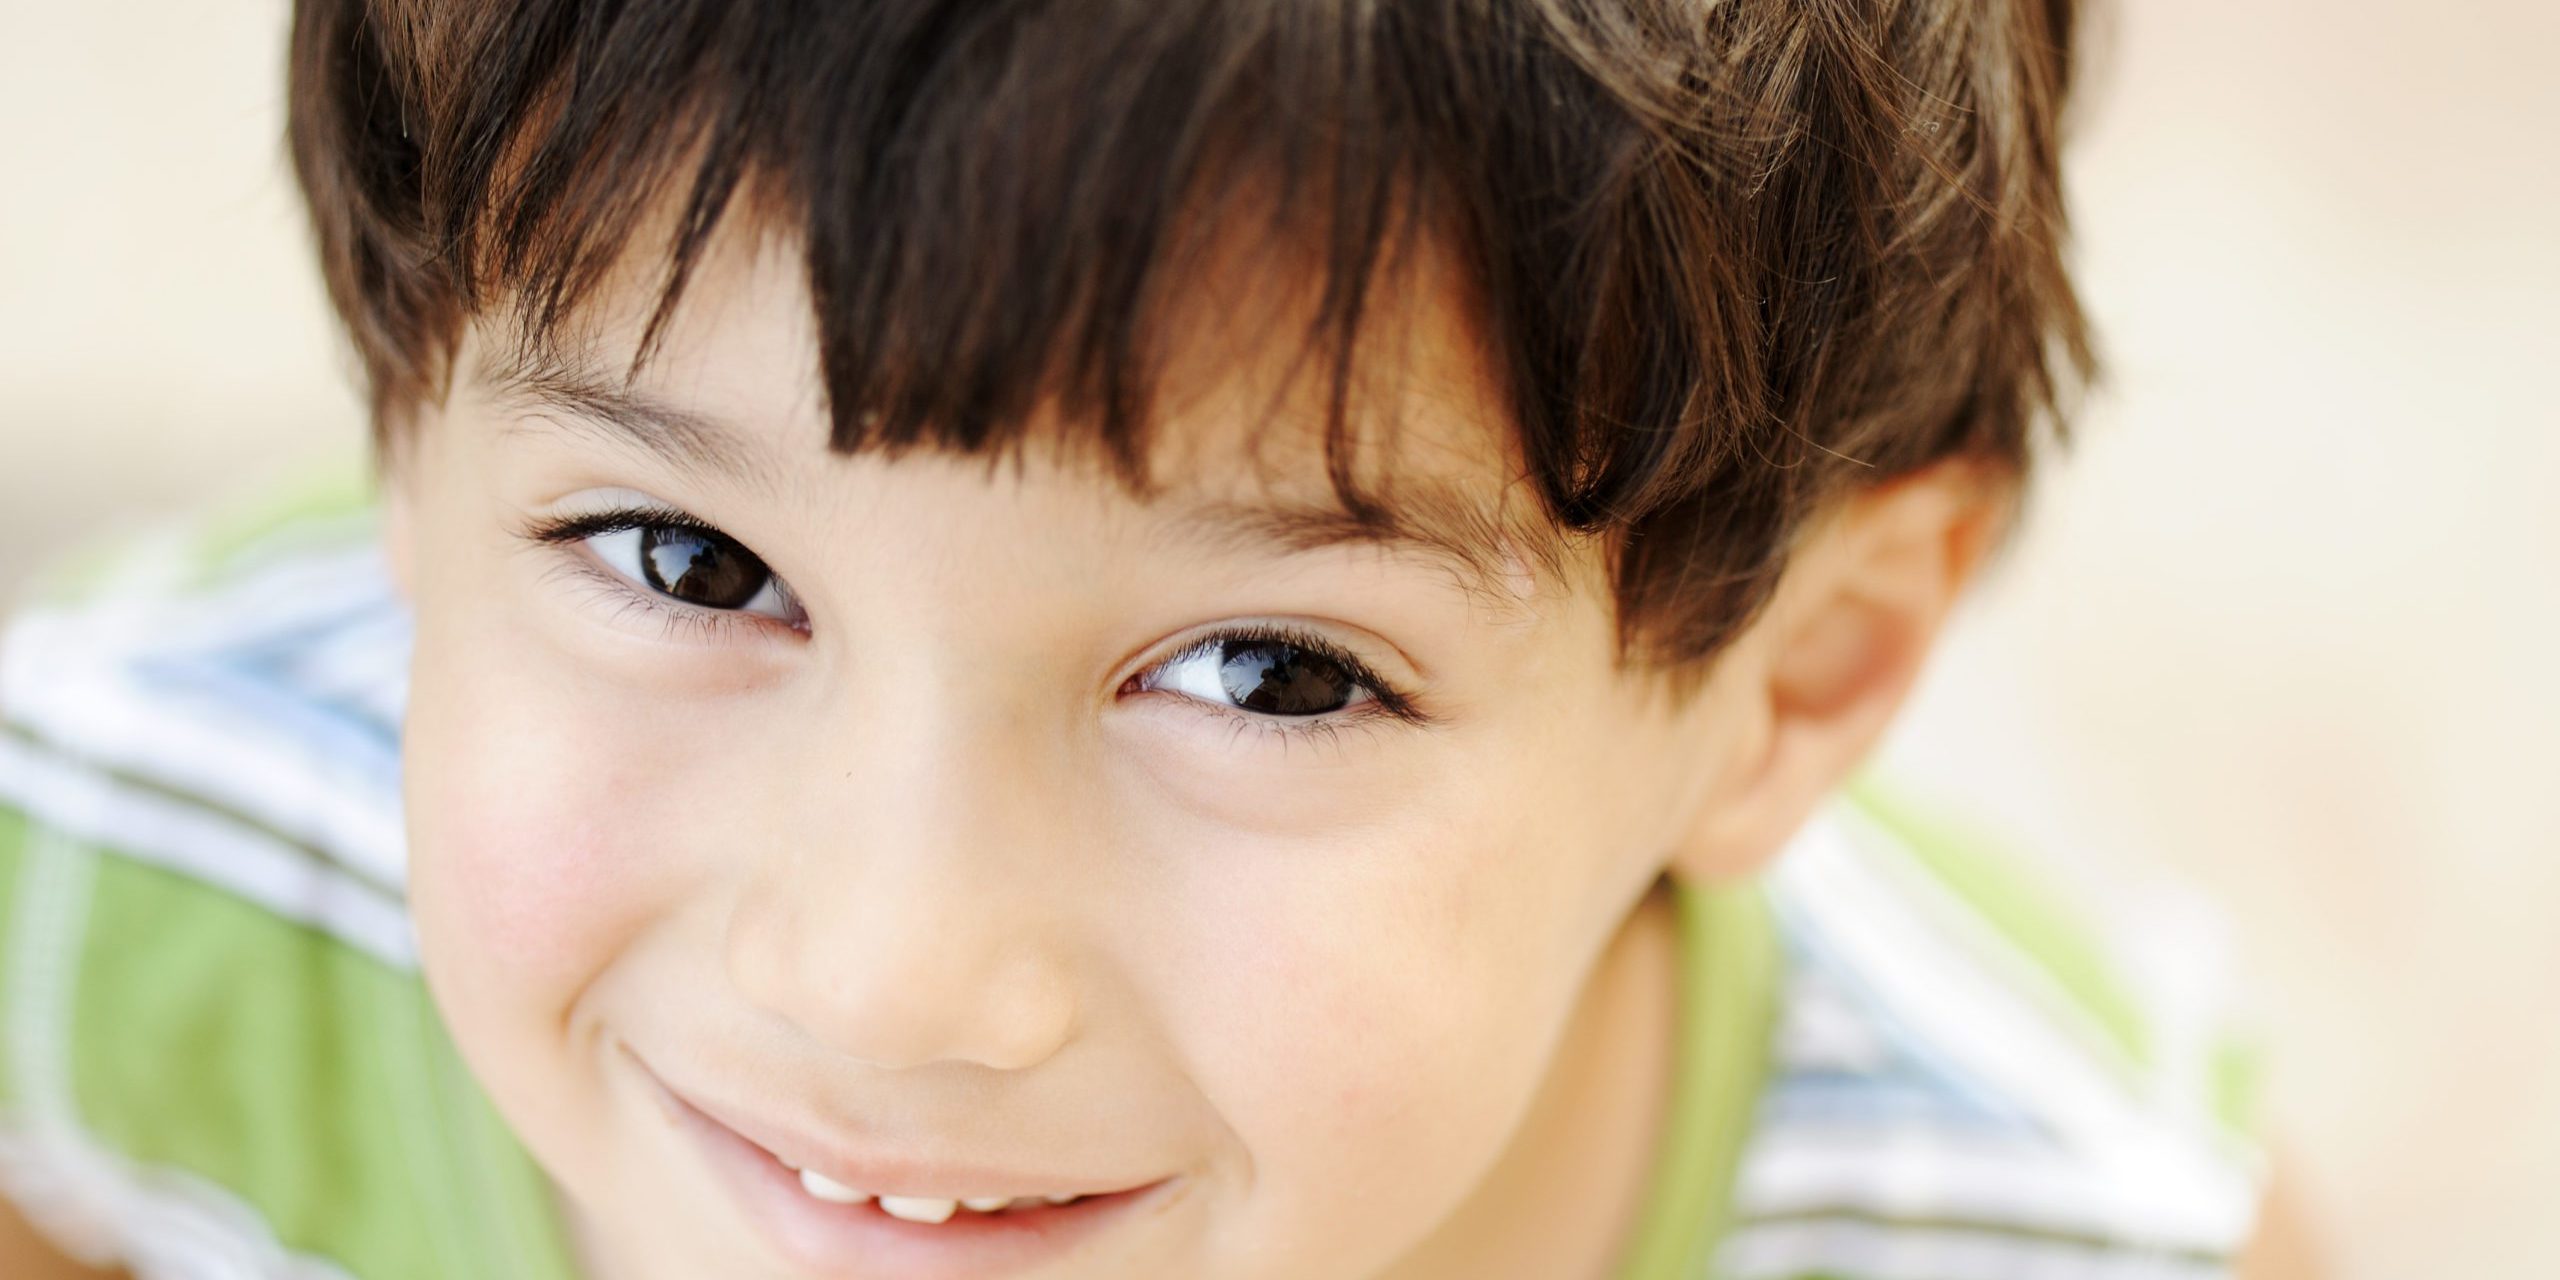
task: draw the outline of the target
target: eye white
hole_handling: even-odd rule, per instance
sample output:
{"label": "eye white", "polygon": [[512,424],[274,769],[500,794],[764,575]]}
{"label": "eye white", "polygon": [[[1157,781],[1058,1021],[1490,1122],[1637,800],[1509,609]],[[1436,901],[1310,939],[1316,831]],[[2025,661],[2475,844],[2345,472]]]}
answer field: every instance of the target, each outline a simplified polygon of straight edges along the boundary
{"label": "eye white", "polygon": [[782,595],[778,578],[768,572],[760,589],[747,603],[734,609],[719,609],[683,600],[651,586],[641,562],[642,527],[633,527],[596,535],[584,540],[584,544],[602,563],[637,589],[682,605],[714,612],[738,612],[755,613],[786,622],[791,620],[790,604]]}

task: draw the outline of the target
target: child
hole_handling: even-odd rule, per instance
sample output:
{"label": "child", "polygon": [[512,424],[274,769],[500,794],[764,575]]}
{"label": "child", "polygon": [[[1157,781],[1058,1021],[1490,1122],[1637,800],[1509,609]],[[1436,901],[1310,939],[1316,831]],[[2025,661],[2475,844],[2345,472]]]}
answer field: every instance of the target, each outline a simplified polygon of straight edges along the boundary
{"label": "child", "polygon": [[1948,828],[1851,776],[2010,515],[2063,389],[2092,365],[2064,265],[2055,140],[2074,32],[2069,4],[1406,0],[1379,3],[299,3],[293,24],[290,138],[329,285],[371,392],[377,471],[360,483],[56,578],[0,643],[1,1183],[58,1254],[147,1276],[1192,1278],[2209,1276],[2255,1234],[2263,1174],[2232,1044]]}

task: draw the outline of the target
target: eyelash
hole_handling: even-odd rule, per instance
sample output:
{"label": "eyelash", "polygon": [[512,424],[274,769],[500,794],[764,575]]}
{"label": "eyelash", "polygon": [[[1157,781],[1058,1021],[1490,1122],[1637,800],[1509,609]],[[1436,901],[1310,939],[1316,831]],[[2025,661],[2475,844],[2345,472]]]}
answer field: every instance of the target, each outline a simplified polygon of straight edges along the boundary
{"label": "eyelash", "polygon": [[[1436,718],[1353,654],[1318,633],[1287,624],[1256,622],[1227,628],[1199,637],[1122,685],[1124,690],[1137,686],[1157,672],[1233,641],[1279,643],[1326,659],[1371,695],[1363,710],[1333,713],[1324,717],[1275,717],[1242,711],[1187,695],[1175,694],[1206,714],[1234,722],[1238,735],[1253,730],[1262,736],[1339,746],[1343,731],[1374,732],[1385,720],[1416,726],[1430,726]],[[660,622],[668,639],[720,643],[736,639],[741,630],[780,624],[759,614],[707,609],[659,597],[600,564],[576,558],[563,566],[609,592],[625,610],[635,610]],[[725,539],[728,534],[676,508],[632,506],[590,514],[531,520],[520,535],[535,544],[571,550],[590,539],[645,526],[680,528]],[[789,588],[773,579],[788,598]]]}

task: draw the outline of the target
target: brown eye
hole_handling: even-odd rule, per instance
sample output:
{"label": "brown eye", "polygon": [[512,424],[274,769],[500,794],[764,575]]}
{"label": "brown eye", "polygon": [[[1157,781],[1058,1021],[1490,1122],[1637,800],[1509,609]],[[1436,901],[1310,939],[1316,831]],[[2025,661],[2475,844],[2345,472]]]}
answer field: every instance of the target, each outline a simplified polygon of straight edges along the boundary
{"label": "brown eye", "polygon": [[1256,626],[1198,640],[1131,683],[1138,688],[1176,692],[1215,709],[1281,719],[1315,719],[1346,710],[1365,715],[1372,703],[1395,715],[1409,705],[1357,660],[1317,637]]}
{"label": "brown eye", "polygon": [[799,627],[806,619],[790,590],[757,556],[734,539],[705,525],[626,510],[564,520],[533,534],[539,541],[581,545],[633,590],[712,614],[749,613]]}
{"label": "brown eye", "polygon": [[1364,686],[1332,659],[1300,647],[1272,639],[1228,639],[1218,644],[1217,675],[1221,687],[1236,707],[1277,716],[1318,716],[1345,708]]}
{"label": "brown eye", "polygon": [[1285,624],[1249,623],[1195,640],[1124,685],[1123,692],[1173,693],[1226,721],[1261,730],[1261,739],[1335,741],[1344,727],[1368,728],[1389,720],[1420,727],[1436,720],[1354,654],[1318,631]]}
{"label": "brown eye", "polygon": [[648,586],[682,602],[710,609],[739,610],[754,601],[771,579],[770,571],[750,552],[730,538],[707,530],[673,525],[646,525],[639,528],[639,560],[643,579]]}

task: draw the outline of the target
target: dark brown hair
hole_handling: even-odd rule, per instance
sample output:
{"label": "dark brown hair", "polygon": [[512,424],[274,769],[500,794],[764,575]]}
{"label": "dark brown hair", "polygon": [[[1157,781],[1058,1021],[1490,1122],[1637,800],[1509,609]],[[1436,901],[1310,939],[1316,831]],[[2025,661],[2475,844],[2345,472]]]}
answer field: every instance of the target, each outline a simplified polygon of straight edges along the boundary
{"label": "dark brown hair", "polygon": [[1396,514],[1357,489],[1343,454],[1345,377],[1379,262],[1419,227],[1453,254],[1549,528],[1608,537],[1622,660],[1639,643],[1657,668],[1693,674],[1766,602],[1793,537],[1830,497],[1952,455],[1987,458],[2024,477],[2040,432],[2095,365],[2065,265],[2057,128],[2071,73],[2074,0],[507,0],[298,0],[292,32],[289,140],[333,301],[361,357],[379,444],[424,397],[441,397],[462,323],[502,304],[538,345],[590,294],[662,191],[683,196],[659,304],[633,369],[646,361],[709,232],[733,204],[784,224],[804,245],[836,450],[927,445],[975,453],[1009,442],[1048,395],[1138,483],[1166,306],[1205,209],[1242,190],[1268,198],[1252,215],[1310,245],[1321,299],[1307,343],[1331,356],[1326,453],[1344,507],[1381,524]]}

